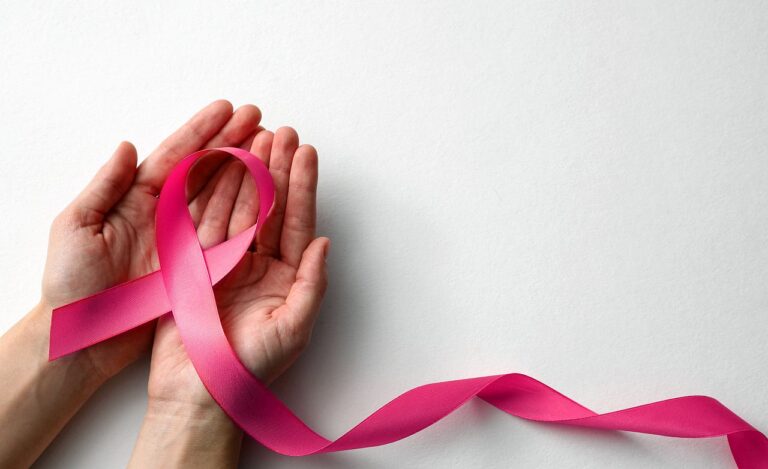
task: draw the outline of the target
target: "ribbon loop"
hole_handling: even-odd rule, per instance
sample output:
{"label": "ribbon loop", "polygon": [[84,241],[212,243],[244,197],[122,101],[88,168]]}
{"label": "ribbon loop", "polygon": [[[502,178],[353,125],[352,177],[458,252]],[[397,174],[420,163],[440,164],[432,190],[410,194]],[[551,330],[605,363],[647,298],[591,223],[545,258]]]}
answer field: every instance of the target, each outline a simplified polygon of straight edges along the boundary
{"label": "ribbon loop", "polygon": [[[505,412],[524,419],[576,426],[647,433],[674,437],[701,438],[727,435],[734,461],[741,468],[768,468],[768,438],[717,401],[706,396],[690,396],[666,400],[613,412],[597,414],[531,377],[516,373],[427,384],[407,391],[383,406],[335,441],[328,440],[315,432],[297,417],[242,364],[226,338],[219,316],[212,287],[237,265],[266,219],[273,204],[275,190],[269,171],[260,160],[244,150],[228,147],[196,152],[185,158],[173,169],[161,192],[157,208],[156,233],[160,270],[54,310],[52,319],[49,356],[52,360],[110,338],[171,311],[188,355],[207,390],[226,413],[250,436],[273,450],[286,455],[300,456],[388,444],[407,437],[437,422],[473,397],[478,397]],[[206,251],[201,248],[185,197],[186,178],[190,169],[199,158],[212,151],[226,152],[243,162],[255,181],[259,196],[259,215],[256,223],[238,235]]]}

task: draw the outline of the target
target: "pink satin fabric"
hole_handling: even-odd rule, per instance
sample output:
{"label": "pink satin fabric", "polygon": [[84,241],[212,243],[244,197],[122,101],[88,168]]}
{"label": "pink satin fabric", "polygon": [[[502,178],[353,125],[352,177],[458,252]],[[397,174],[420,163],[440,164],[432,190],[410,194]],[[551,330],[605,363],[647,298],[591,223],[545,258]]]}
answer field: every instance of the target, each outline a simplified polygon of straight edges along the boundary
{"label": "pink satin fabric", "polygon": [[[245,368],[228,342],[220,321],[212,286],[226,275],[243,256],[268,215],[274,200],[274,185],[268,169],[252,154],[238,148],[221,148],[192,153],[175,167],[164,186],[157,207],[156,233],[160,270],[54,310],[50,338],[50,360],[55,359],[115,336],[169,312],[173,315],[189,357],[210,394],[233,420],[253,438],[274,451],[287,455],[298,456],[383,445],[405,438],[435,423],[475,396],[505,412],[524,419],[575,426],[646,433],[673,437],[700,438],[727,436],[734,460],[739,468],[768,468],[768,438],[713,398],[702,396],[687,396],[602,414],[597,414],[531,377],[516,373],[434,383],[414,388],[393,399],[335,441],[327,440],[304,423]],[[241,160],[255,179],[259,194],[260,214],[257,223],[235,237],[207,250],[201,248],[186,202],[185,189],[187,174],[196,161],[212,151],[223,151]]]}

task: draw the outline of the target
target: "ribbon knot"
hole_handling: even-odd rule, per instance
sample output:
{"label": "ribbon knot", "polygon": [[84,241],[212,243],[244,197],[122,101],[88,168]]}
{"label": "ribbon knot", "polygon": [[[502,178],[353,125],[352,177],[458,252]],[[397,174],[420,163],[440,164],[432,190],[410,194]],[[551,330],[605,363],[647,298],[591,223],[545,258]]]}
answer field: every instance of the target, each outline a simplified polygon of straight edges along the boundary
{"label": "ribbon knot", "polygon": [[[478,397],[505,412],[524,419],[575,426],[646,433],[675,437],[694,438],[727,436],[735,463],[742,468],[768,468],[768,438],[716,400],[705,396],[690,396],[666,400],[604,414],[597,414],[531,377],[515,373],[433,383],[414,388],[393,399],[335,441],[328,440],[315,432],[297,417],[242,364],[226,338],[218,312],[212,287],[237,265],[270,212],[276,194],[270,172],[257,157],[244,150],[227,147],[196,152],[183,159],[171,172],[160,194],[156,217],[156,232],[160,270],[53,310],[49,355],[52,360],[110,338],[171,312],[189,357],[207,390],[226,413],[249,435],[272,450],[286,455],[299,456],[382,445],[405,438],[437,422],[473,397]],[[201,248],[187,205],[185,189],[187,175],[195,162],[212,151],[224,151],[243,162],[255,181],[259,196],[259,216],[256,223],[238,235],[205,251]]]}

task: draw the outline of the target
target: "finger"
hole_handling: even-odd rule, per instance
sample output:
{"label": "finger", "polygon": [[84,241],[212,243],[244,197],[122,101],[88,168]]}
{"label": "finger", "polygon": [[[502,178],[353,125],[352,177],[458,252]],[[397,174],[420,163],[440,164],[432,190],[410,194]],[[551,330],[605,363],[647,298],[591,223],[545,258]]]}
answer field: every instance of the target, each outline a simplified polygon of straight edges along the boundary
{"label": "finger", "polygon": [[[261,112],[255,105],[244,105],[236,110],[229,120],[219,132],[205,144],[205,148],[211,148],[231,146],[235,147],[242,146],[247,140],[252,140],[261,120]],[[189,199],[193,199],[222,165],[228,160],[225,154],[203,158],[198,162],[190,173],[187,183],[187,195]],[[250,147],[250,141],[247,144],[246,149]]]}
{"label": "finger", "polygon": [[297,332],[299,336],[308,339],[327,286],[326,258],[330,245],[330,239],[321,237],[312,241],[304,252],[297,272],[296,279],[287,296],[285,305],[275,312],[280,320],[284,320],[291,331]]}
{"label": "finger", "polygon": [[204,249],[220,243],[226,239],[230,218],[244,172],[244,165],[238,161],[226,162],[226,168],[216,185],[213,193],[206,207],[199,224],[197,230],[201,245]]}
{"label": "finger", "polygon": [[298,146],[299,139],[295,130],[289,127],[281,127],[275,134],[270,156],[269,168],[275,184],[275,201],[272,214],[258,235],[257,252],[266,256],[279,257],[279,244],[287,198],[289,178],[293,156]]}
{"label": "finger", "polygon": [[236,146],[243,150],[250,151],[256,136],[260,132],[264,130],[264,128],[260,126],[257,126],[257,129],[250,134]]}
{"label": "finger", "polygon": [[248,151],[252,148],[256,135],[260,132],[265,130],[263,126],[259,125],[254,132],[245,139],[239,146],[240,148]]}
{"label": "finger", "polygon": [[201,110],[179,129],[161,143],[139,167],[136,177],[136,186],[142,190],[153,195],[158,195],[167,176],[175,164],[188,154],[201,148],[222,129],[232,116],[232,104],[225,100],[220,100],[212,103]]}
{"label": "finger", "polygon": [[275,134],[268,130],[263,130],[258,133],[254,139],[250,148],[250,152],[256,156],[267,166],[269,166],[271,157],[271,151]]}
{"label": "finger", "polygon": [[225,157],[225,155],[211,155],[211,157],[222,157],[222,165],[209,179],[203,188],[188,204],[188,208],[191,216],[196,227],[198,227],[208,204],[218,184],[232,160]]}
{"label": "finger", "polygon": [[91,181],[73,202],[71,206],[84,218],[80,219],[86,224],[100,224],[105,215],[125,194],[131,186],[136,173],[137,155],[135,147],[130,142],[121,142],[110,159],[97,173]]}
{"label": "finger", "polygon": [[[224,169],[224,163],[232,157],[223,153],[206,156],[204,160],[210,158],[217,158],[221,159],[222,164],[208,180],[203,187],[189,202],[189,210],[196,225],[198,224],[204,210]],[[262,147],[261,141],[267,141],[271,143],[271,132],[265,132],[268,134],[262,136],[257,140],[258,133],[254,133],[241,143],[240,148],[254,152],[253,147]],[[248,173],[244,173],[244,180],[253,178]],[[189,177],[194,177],[194,173],[198,169],[196,165]],[[236,204],[234,214],[238,214],[240,210]],[[235,232],[237,233],[251,224],[251,223]],[[255,189],[255,185],[251,188],[245,190]],[[256,196],[256,204],[258,204],[258,197]],[[262,128],[257,132],[264,132]],[[267,146],[267,155],[269,150],[269,146]],[[240,194],[237,198],[240,199]],[[246,203],[246,200],[241,201]]]}
{"label": "finger", "polygon": [[318,176],[318,161],[316,149],[310,145],[302,145],[297,150],[294,156],[290,174],[286,207],[280,242],[281,260],[297,268],[304,251],[315,236],[316,220],[316,199]]}
{"label": "finger", "polygon": [[[246,172],[243,177],[231,219],[229,228],[228,237],[231,237],[239,233],[255,223],[259,214],[259,195],[254,182],[253,178],[250,173]],[[256,137],[251,146],[250,151],[268,165],[270,157],[273,135],[270,131],[262,131]]]}
{"label": "finger", "polygon": [[204,148],[212,148],[224,146],[238,146],[248,137],[256,131],[262,118],[261,110],[256,106],[249,103],[238,108],[234,113],[232,117],[216,135],[208,141]]}

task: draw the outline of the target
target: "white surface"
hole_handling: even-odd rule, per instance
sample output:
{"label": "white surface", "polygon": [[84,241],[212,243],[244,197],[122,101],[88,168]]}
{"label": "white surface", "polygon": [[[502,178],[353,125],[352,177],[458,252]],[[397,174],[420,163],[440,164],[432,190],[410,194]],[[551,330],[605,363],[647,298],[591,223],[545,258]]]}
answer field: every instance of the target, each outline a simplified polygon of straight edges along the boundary
{"label": "white surface", "polygon": [[[331,286],[309,350],[274,388],[299,414],[325,435],[334,438],[398,393],[425,382],[513,371],[527,372],[597,411],[606,411],[689,393],[713,395],[760,429],[768,430],[768,341],[768,6],[763,2],[604,2],[341,2],[239,2],[213,7],[213,3],[2,2],[0,25],[0,132],[3,144],[0,178],[0,331],[12,326],[38,299],[49,222],[123,138],[134,141],[143,155],[201,105],[218,97],[259,104],[269,128],[289,123],[320,150],[320,233],[332,237]],[[475,401],[424,433],[391,446],[297,460],[272,454],[251,442],[246,445],[241,466],[281,468],[324,467],[730,467],[725,439],[695,441],[567,429],[523,422]],[[42,457],[38,467],[124,467],[143,413],[147,363],[139,363],[104,388]]]}

